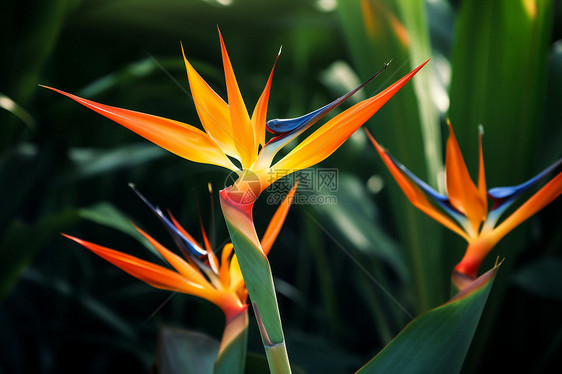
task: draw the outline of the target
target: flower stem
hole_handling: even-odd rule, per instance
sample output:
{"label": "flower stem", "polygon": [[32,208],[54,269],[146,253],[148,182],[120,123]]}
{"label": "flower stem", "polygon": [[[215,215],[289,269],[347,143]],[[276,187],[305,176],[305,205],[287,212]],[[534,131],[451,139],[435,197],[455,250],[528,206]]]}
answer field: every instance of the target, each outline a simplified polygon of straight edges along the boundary
{"label": "flower stem", "polygon": [[229,190],[225,189],[220,194],[220,202],[227,226],[247,289],[253,306],[271,372],[277,374],[290,374],[291,370],[286,350],[284,336],[269,262],[263,251],[255,230],[251,212],[253,206],[247,204],[243,205],[230,199],[228,194]]}
{"label": "flower stem", "polygon": [[284,341],[283,343],[268,347],[267,345],[265,348],[266,352],[266,356],[269,364],[271,374],[286,374],[291,373],[291,370],[288,358],[286,347]]}

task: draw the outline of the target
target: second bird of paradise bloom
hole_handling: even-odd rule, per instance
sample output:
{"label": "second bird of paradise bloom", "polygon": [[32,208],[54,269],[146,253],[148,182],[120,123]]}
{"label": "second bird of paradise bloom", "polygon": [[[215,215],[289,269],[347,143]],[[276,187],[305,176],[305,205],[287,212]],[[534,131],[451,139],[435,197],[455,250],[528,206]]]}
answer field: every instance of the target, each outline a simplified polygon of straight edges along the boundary
{"label": "second bird of paradise bloom", "polygon": [[[213,250],[202,225],[201,229],[204,246],[200,245],[179,223],[170,213],[168,219],[159,208],[155,207],[132,186],[134,190],[157,216],[167,229],[184,258],[169,250],[144,231],[133,224],[136,229],[143,235],[173,269],[140,259],[134,256],[67,235],[66,237],[80,244],[124,271],[154,287],[170,291],[188,294],[208,300],[219,307],[225,313],[226,323],[214,371],[216,373],[225,373],[242,372],[244,368],[248,322],[247,303],[248,292],[242,276],[237,257],[233,252],[233,244],[227,243],[222,249],[219,260]],[[265,255],[269,253],[286,217],[297,186],[296,183],[279,206],[271,220],[261,240],[261,246]],[[241,367],[237,368],[229,365],[236,361]],[[231,359],[225,358],[227,354],[239,356]]]}
{"label": "second bird of paradise bloom", "polygon": [[[388,64],[367,81],[343,96],[321,108],[298,118],[266,120],[269,97],[273,74],[273,69],[251,116],[246,109],[223,39],[219,32],[228,103],[223,100],[203,79],[184,56],[189,84],[194,103],[204,131],[182,122],[101,104],[53,89],[104,116],[120,124],[173,153],[191,161],[217,165],[235,172],[238,176],[234,183],[220,192],[221,206],[260,328],[260,332],[272,373],[291,373],[287,356],[270,266],[255,231],[252,214],[253,204],[261,192],[271,184],[283,176],[312,166],[324,160],[371,117],[423,67],[427,61],[378,94],[353,105],[328,121],[275,163],[274,158],[279,151],[376,77]],[[266,129],[274,135],[266,143]]]}
{"label": "second bird of paradise bloom", "polygon": [[[446,146],[445,168],[447,195],[440,194],[412,173],[385,150],[379,144],[370,133],[366,132],[390,172],[411,203],[426,214],[465,239],[469,243],[464,256],[455,267],[452,278],[453,285],[460,291],[477,277],[480,266],[485,258],[499,241],[512,230],[558,197],[562,191],[562,172],[560,172],[506,218],[498,224],[499,219],[521,194],[544,179],[562,165],[562,158],[531,179],[517,186],[487,189],[485,175],[482,145],[482,128],[479,134],[479,164],[477,185],[472,182],[451,125],[448,122],[449,136]],[[489,198],[493,203],[490,209],[488,202]]]}

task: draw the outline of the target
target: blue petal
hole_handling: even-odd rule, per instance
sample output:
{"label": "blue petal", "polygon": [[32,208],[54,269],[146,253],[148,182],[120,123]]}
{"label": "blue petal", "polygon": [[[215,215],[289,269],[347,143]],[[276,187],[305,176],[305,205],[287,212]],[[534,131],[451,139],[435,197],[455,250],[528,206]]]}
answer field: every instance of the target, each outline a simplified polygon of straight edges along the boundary
{"label": "blue petal", "polygon": [[516,186],[506,187],[501,187],[493,188],[488,191],[488,195],[494,200],[495,200],[498,205],[502,205],[508,202],[511,202],[518,196],[526,190],[531,187],[544,178],[544,177],[562,164],[562,158],[536,176],[525,182]]}
{"label": "blue petal", "polygon": [[396,166],[401,170],[415,183],[427,194],[433,198],[440,207],[456,220],[464,227],[464,225],[467,221],[466,216],[453,207],[451,205],[447,196],[439,193],[418,177],[410,171],[402,164],[398,161],[391,155],[387,153],[389,157]]}
{"label": "blue petal", "polygon": [[494,200],[494,204],[491,209],[486,220],[484,228],[493,229],[501,216],[514,202],[518,196],[544,178],[548,174],[561,165],[562,159],[559,160],[536,176],[525,182],[519,185],[510,187],[499,187],[488,190],[488,194],[491,199]]}
{"label": "blue petal", "polygon": [[381,69],[365,82],[346,94],[321,108],[297,118],[287,119],[275,119],[269,120],[266,124],[268,131],[279,136],[272,139],[271,142],[276,141],[282,138],[298,131],[303,131],[319,120],[325,115],[338,106],[358,91],[376,77],[384,70],[388,67],[389,63],[386,63],[382,69]]}
{"label": "blue petal", "polygon": [[165,217],[160,208],[154,206],[135,188],[134,184],[130,183],[129,185],[133,190],[145,203],[157,216],[164,225],[172,237],[177,246],[186,254],[190,254],[195,256],[199,256],[206,255],[208,252],[201,248],[198,244],[191,241],[182,234],[173,224],[167,217]]}

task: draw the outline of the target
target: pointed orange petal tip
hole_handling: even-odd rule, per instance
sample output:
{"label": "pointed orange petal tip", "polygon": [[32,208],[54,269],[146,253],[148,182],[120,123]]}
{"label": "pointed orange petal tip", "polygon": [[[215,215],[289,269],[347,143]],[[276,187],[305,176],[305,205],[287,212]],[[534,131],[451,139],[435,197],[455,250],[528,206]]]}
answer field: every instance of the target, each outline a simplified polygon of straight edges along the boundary
{"label": "pointed orange petal tip", "polygon": [[[487,198],[474,183],[471,178],[452,127],[450,121],[448,121],[449,133],[449,137],[446,144],[446,151],[445,160],[447,192],[449,200],[452,206],[467,217],[471,224],[472,236],[477,233],[479,227],[486,217]],[[480,176],[481,170],[478,171]]]}
{"label": "pointed orange petal tip", "polygon": [[107,118],[125,127],[157,145],[179,156],[194,162],[212,164],[224,167],[234,171],[238,169],[228,158],[220,147],[212,140],[208,134],[190,125],[177,121],[157,116],[131,110],[110,106],[79,97],[54,88],[46,87],[71,99]]}
{"label": "pointed orange petal tip", "polygon": [[277,55],[270,73],[265,87],[254,109],[254,111],[251,117],[251,122],[256,134],[257,140],[262,147],[265,145],[265,137],[267,117],[267,110],[271,86],[276,65],[276,64],[281,53],[281,47]]}
{"label": "pointed orange petal tip", "polygon": [[376,149],[381,155],[386,152],[380,145],[372,135],[369,130],[365,127],[364,126],[364,130],[367,136]]}
{"label": "pointed orange petal tip", "polygon": [[61,235],[80,244],[83,245],[84,245],[85,241],[80,239],[64,233],[61,233]]}
{"label": "pointed orange petal tip", "polygon": [[219,29],[219,33],[224,72],[225,76],[228,100],[228,106],[230,113],[230,118],[233,129],[234,142],[238,152],[243,169],[249,169],[255,161],[257,157],[257,150],[256,135],[240,91],[225,44]]}
{"label": "pointed orange petal tip", "polygon": [[287,194],[284,199],[278,207],[267,228],[261,240],[262,250],[267,255],[272,247],[283,225],[294,197],[294,195],[297,189],[299,181],[297,180],[295,184]]}

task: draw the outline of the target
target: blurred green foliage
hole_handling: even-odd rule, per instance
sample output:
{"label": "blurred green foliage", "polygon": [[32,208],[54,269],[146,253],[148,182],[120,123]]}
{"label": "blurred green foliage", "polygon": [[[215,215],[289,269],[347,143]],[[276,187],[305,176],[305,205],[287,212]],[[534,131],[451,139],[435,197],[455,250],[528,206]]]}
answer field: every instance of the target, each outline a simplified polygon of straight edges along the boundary
{"label": "blurred green foliage", "polygon": [[[470,1],[288,0],[277,2],[254,0],[85,0],[4,1],[0,15],[0,329],[0,373],[106,373],[147,372],[155,361],[158,332],[162,326],[195,330],[220,338],[223,316],[218,308],[186,295],[172,296],[143,284],[58,235],[61,231],[146,258],[152,256],[133,238],[96,223],[132,220],[173,248],[159,224],[126,185],[132,181],[152,202],[169,209],[197,239],[199,209],[216,248],[229,239],[215,199],[227,176],[219,168],[191,163],[165,152],[111,122],[36,85],[46,84],[108,104],[199,124],[190,96],[184,93],[187,83],[181,55],[180,40],[193,65],[220,95],[225,93],[216,25],[221,27],[247,106],[254,106],[279,48],[283,44],[270,99],[268,118],[298,116],[325,104],[393,59],[383,77],[364,91],[367,96],[431,56],[432,60],[415,84],[405,88],[368,123],[370,130],[399,160],[428,182],[439,187],[444,117],[450,116],[468,165],[476,165],[477,125],[485,125],[484,151],[490,187],[520,183],[561,156],[562,8],[560,2],[539,0]],[[320,167],[339,168],[339,191],[314,191],[337,196],[338,205],[294,205],[270,257],[291,361],[308,373],[351,372],[359,368],[404,327],[413,315],[443,302],[447,298],[450,271],[462,254],[465,244],[411,207],[389,176],[362,132],[357,133]],[[465,367],[465,372],[511,371],[544,372],[559,359],[562,338],[560,291],[561,257],[560,202],[555,202],[500,244],[494,253],[506,258],[492,290],[482,324]],[[254,320],[250,321],[250,351],[263,354]],[[255,217],[270,217],[275,209],[263,197],[256,205]],[[365,8],[380,19],[372,36]],[[266,221],[257,220],[258,235],[264,232]],[[255,357],[248,364],[258,368],[264,363]],[[214,187],[213,203],[208,194],[207,181]],[[405,45],[397,29],[411,36]],[[501,357],[507,347],[512,361]],[[362,265],[362,271],[348,254]]]}

